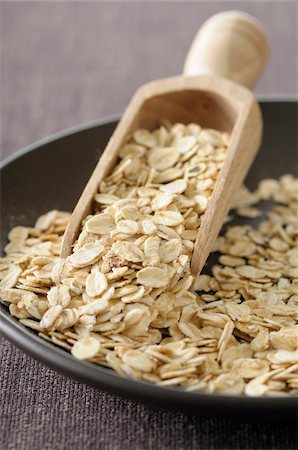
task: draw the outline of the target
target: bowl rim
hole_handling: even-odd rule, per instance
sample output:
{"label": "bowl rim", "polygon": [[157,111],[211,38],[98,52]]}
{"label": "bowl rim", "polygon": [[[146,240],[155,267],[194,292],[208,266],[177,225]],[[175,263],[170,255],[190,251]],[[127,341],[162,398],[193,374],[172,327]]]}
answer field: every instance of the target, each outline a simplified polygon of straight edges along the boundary
{"label": "bowl rim", "polygon": [[[137,379],[125,377],[106,367],[75,359],[68,351],[45,340],[23,325],[15,318],[10,315],[6,307],[0,303],[0,333],[11,342],[38,361],[62,374],[81,382],[120,396],[153,404],[165,402],[164,406],[174,407],[178,409],[205,407],[215,409],[227,405],[233,410],[239,410],[239,407],[251,409],[265,408],[276,412],[284,409],[289,409],[293,412],[298,407],[298,398],[293,396],[249,397],[241,395],[229,395],[217,393],[209,393],[198,391],[190,391],[177,387],[165,387]],[[33,151],[37,151],[45,145],[86,130],[119,122],[121,115],[118,114],[98,119],[62,130],[25,147],[3,161],[0,165],[0,172],[16,160]],[[280,102],[297,102],[298,98],[272,97],[259,100],[263,103]]]}

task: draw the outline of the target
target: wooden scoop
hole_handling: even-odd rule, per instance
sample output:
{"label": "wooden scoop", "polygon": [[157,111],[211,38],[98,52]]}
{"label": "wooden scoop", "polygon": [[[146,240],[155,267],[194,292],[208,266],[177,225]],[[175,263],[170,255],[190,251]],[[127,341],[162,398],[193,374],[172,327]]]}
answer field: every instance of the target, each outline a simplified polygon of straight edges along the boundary
{"label": "wooden scoop", "polygon": [[261,113],[252,93],[247,89],[252,87],[259,77],[267,59],[268,47],[266,37],[261,27],[254,18],[240,12],[225,12],[214,16],[203,24],[192,45],[186,59],[183,76],[178,76],[155,81],[147,84],[137,90],[121,119],[84,190],[73,212],[63,240],[61,255],[65,259],[71,252],[72,246],[80,232],[82,220],[92,211],[93,198],[98,189],[99,183],[109,175],[117,162],[117,154],[122,145],[127,134],[139,128],[152,130],[160,125],[159,120],[164,117],[172,122],[197,123],[201,126],[231,133],[231,139],[223,167],[215,184],[214,190],[201,222],[194,249],[191,266],[192,275],[198,275],[203,267],[230,207],[234,194],[240,186],[253,160],[261,142],[262,130]]}

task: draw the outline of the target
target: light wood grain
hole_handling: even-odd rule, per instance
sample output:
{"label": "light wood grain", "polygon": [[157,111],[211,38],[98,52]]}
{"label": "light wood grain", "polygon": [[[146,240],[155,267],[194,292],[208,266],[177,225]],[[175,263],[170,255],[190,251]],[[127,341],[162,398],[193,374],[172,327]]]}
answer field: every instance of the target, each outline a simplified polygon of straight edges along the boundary
{"label": "light wood grain", "polygon": [[[172,122],[197,123],[202,126],[230,132],[231,139],[224,166],[217,181],[199,230],[193,254],[191,269],[194,276],[200,272],[208,256],[231,204],[233,194],[239,187],[259,147],[262,133],[262,121],[260,111],[252,93],[246,88],[230,80],[214,76],[218,72],[222,73],[224,67],[225,77],[236,78],[236,73],[234,61],[241,54],[246,65],[249,60],[245,51],[251,52],[251,48],[246,44],[245,37],[250,43],[253,38],[256,45],[254,70],[248,68],[243,71],[249,74],[242,79],[249,80],[246,84],[254,84],[259,76],[268,53],[266,39],[259,25],[255,25],[253,20],[233,11],[227,17],[226,13],[217,15],[204,25],[196,37],[186,61],[184,75],[155,81],[142,86],[135,94],[122,117],[74,210],[63,240],[61,257],[69,256],[73,244],[79,233],[82,221],[92,210],[93,198],[98,189],[98,184],[111,172],[117,161],[117,154],[127,133],[139,128],[153,129],[158,126],[161,117],[166,117]],[[212,55],[217,62],[212,65],[212,75],[188,76],[195,66],[196,51],[192,50],[199,48],[208,58],[208,66],[212,61]],[[239,29],[243,35],[242,53],[233,43],[233,39],[238,39]],[[218,50],[214,49],[216,41],[222,49],[227,49],[220,64],[218,58]],[[226,38],[222,41],[217,26],[224,29]],[[197,70],[203,70],[201,60]],[[239,80],[241,72],[240,68],[237,76]],[[257,33],[252,32],[254,25]]]}
{"label": "light wood grain", "polygon": [[243,12],[228,11],[214,16],[205,22],[198,32],[191,46],[186,58],[184,68],[184,74],[189,76],[193,75],[202,74],[218,76],[227,78],[249,88],[253,87],[259,78],[263,70],[268,58],[269,49],[266,37],[261,25],[255,18]]}

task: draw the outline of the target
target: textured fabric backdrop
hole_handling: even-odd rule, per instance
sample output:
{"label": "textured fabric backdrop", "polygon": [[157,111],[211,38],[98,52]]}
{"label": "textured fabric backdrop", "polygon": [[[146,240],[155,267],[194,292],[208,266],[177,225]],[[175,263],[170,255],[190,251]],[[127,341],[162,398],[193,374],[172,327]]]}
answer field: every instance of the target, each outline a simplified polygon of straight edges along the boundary
{"label": "textured fabric backdrop", "polygon": [[[121,112],[136,88],[146,81],[181,72],[186,51],[199,25],[210,15],[228,9],[239,9],[252,13],[262,21],[271,41],[272,53],[269,65],[256,91],[259,95],[297,95],[297,2],[280,1],[194,2],[9,2],[0,2],[1,14],[1,142],[1,158],[7,157],[22,147],[55,131],[97,118]],[[252,424],[213,418],[198,418],[187,414],[157,410],[134,402],[123,400],[68,379],[34,361],[0,337],[0,450],[82,450],[101,449],[105,450],[246,449],[293,449],[297,447],[297,428],[289,425]]]}

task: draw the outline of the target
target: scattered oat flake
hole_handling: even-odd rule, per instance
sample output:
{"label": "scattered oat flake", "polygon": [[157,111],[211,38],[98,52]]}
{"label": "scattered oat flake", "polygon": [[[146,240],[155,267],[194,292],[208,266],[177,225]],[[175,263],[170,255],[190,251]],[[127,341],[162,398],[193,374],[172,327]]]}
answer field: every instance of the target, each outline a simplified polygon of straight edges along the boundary
{"label": "scattered oat flake", "polygon": [[173,200],[174,199],[174,195],[170,193],[160,193],[160,194],[156,196],[152,203],[152,208],[154,211],[160,209],[166,208]]}
{"label": "scattered oat flake", "polygon": [[87,266],[94,263],[101,255],[102,254],[104,250],[104,246],[99,243],[94,242],[96,243],[92,243],[86,244],[71,255],[70,255],[69,259],[71,263],[73,266],[78,268]]}
{"label": "scattered oat flake", "polygon": [[120,199],[116,196],[111,194],[95,194],[95,196],[94,198],[96,202],[106,205],[111,205],[118,201]]}
{"label": "scattered oat flake", "polygon": [[117,242],[112,245],[112,251],[117,255],[129,261],[136,262],[140,262],[144,260],[144,254],[142,250],[136,245],[131,242],[126,241],[122,242]]}
{"label": "scattered oat flake", "polygon": [[229,394],[241,394],[245,385],[243,379],[239,376],[232,374],[220,374],[211,385],[213,388],[212,390],[215,392],[219,392]]}
{"label": "scattered oat flake", "polygon": [[132,235],[137,234],[139,230],[139,227],[138,222],[128,219],[124,219],[126,220],[121,220],[117,223],[117,227],[116,227],[118,232],[121,233]]}
{"label": "scattered oat flake", "polygon": [[114,229],[115,227],[115,223],[113,217],[107,214],[100,214],[94,216],[87,221],[86,226],[87,231],[91,233],[98,234],[104,234],[108,233]]}
{"label": "scattered oat flake", "polygon": [[156,224],[158,224],[168,226],[174,226],[178,225],[183,222],[183,216],[178,212],[174,211],[170,211],[166,210],[168,211],[157,211],[155,214],[154,219]]}
{"label": "scattered oat flake", "polygon": [[85,338],[79,339],[73,346],[71,350],[72,355],[76,358],[80,360],[84,360],[92,358],[97,354],[100,348],[100,342],[98,339],[91,337],[87,337]]}
{"label": "scattered oat flake", "polygon": [[204,212],[205,211],[207,207],[208,201],[207,197],[206,197],[203,195],[196,195],[194,198],[195,201],[198,209],[200,213]]}
{"label": "scattered oat flake", "polygon": [[162,171],[170,168],[174,166],[179,159],[180,155],[179,156],[179,151],[172,147],[167,147],[163,148],[158,146],[157,148],[153,149],[149,152],[148,158],[148,162],[149,166],[157,170]]}
{"label": "scattered oat flake", "polygon": [[96,297],[103,293],[107,288],[108,287],[108,283],[105,274],[104,274],[99,271],[94,271],[89,274],[86,280],[86,292],[89,297]]}
{"label": "scattered oat flake", "polygon": [[161,260],[165,263],[169,263],[173,261],[180,256],[182,251],[183,247],[182,241],[179,239],[172,239],[168,241],[163,243],[160,247],[160,251],[159,252]]}
{"label": "scattered oat flake", "polygon": [[43,215],[38,218],[35,224],[35,228],[39,230],[44,231],[48,229],[51,225],[57,216],[58,212],[57,210],[53,210]]}
{"label": "scattered oat flake", "polygon": [[250,218],[254,218],[258,217],[262,215],[262,213],[259,209],[251,207],[240,207],[242,208],[237,208],[237,214],[240,216]]}
{"label": "scattered oat flake", "polygon": [[134,369],[139,370],[142,372],[150,372],[154,369],[156,365],[149,356],[148,356],[144,353],[138,350],[129,350],[123,354],[123,362]]}
{"label": "scattered oat flake", "polygon": [[41,321],[40,323],[40,327],[46,329],[47,329],[51,328],[54,324],[56,320],[59,316],[62,313],[63,309],[61,305],[54,305],[56,306],[51,306],[43,316]]}
{"label": "scattered oat flake", "polygon": [[196,144],[197,140],[194,136],[185,136],[180,139],[175,143],[175,147],[181,154],[185,154],[186,153]]}
{"label": "scattered oat flake", "polygon": [[179,179],[163,185],[161,185],[160,190],[166,193],[173,194],[182,194],[185,190],[187,186],[187,184],[185,180],[183,179]]}
{"label": "scattered oat flake", "polygon": [[147,267],[145,268],[140,270],[137,274],[137,279],[139,283],[147,287],[156,288],[157,288],[168,285],[169,279],[166,271],[156,267]]}
{"label": "scattered oat flake", "polygon": [[21,267],[17,265],[13,264],[11,265],[10,265],[7,271],[4,276],[0,282],[0,288],[2,289],[6,289],[13,288],[16,284],[20,275],[21,275],[22,271]]}
{"label": "scattered oat flake", "polygon": [[53,286],[50,290],[47,295],[47,299],[50,306],[60,305],[64,308],[67,307],[70,302],[71,298],[69,290],[69,287],[66,285],[60,285],[56,286]]}
{"label": "scattered oat flake", "polygon": [[137,143],[145,146],[151,148],[156,146],[157,145],[157,141],[155,136],[149,131],[145,129],[140,129],[135,131],[133,136],[135,140]]}

